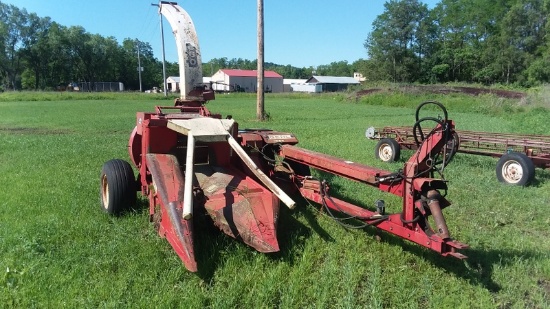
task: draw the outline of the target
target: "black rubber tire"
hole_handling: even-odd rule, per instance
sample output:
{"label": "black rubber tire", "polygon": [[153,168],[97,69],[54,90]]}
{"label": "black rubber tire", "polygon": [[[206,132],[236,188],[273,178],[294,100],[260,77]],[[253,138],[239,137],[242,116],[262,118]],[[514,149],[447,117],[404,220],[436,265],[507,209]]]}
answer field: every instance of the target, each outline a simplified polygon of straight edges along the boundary
{"label": "black rubber tire", "polygon": [[395,140],[391,138],[385,138],[380,140],[377,144],[375,148],[375,157],[380,160],[386,162],[394,162],[400,160],[400,151],[401,149],[399,143]]}
{"label": "black rubber tire", "polygon": [[501,182],[513,185],[525,186],[533,180],[535,173],[535,168],[532,160],[522,153],[516,152],[511,152],[503,155],[499,160],[496,166],[496,173],[497,179]]}
{"label": "black rubber tire", "polygon": [[130,164],[124,160],[114,159],[106,162],[102,167],[100,179],[100,201],[103,211],[112,215],[118,215],[124,211],[129,209],[135,206],[137,193],[136,186],[136,182],[133,170]]}

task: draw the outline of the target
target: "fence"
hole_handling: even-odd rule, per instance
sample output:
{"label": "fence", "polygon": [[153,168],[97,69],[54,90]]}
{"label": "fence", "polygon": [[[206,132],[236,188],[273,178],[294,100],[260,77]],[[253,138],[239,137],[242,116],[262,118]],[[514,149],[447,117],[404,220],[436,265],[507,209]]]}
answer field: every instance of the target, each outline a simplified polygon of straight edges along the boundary
{"label": "fence", "polygon": [[80,91],[99,92],[115,92],[124,91],[124,84],[120,82],[79,82],[78,85],[80,89],[79,88]]}

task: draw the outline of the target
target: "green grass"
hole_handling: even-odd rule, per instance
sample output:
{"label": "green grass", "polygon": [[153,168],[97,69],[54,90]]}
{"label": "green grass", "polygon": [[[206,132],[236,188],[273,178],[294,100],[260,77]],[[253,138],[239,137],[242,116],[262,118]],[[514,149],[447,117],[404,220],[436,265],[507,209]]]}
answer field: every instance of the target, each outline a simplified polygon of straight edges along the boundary
{"label": "green grass", "polygon": [[[550,308],[550,171],[537,169],[534,185],[525,188],[502,185],[495,178],[496,159],[458,154],[446,171],[450,189],[448,197],[454,205],[444,210],[452,236],[472,247],[464,253],[470,257],[464,261],[446,258],[390,235],[372,229],[347,231],[320,212],[317,205],[302,203],[293,212],[282,206],[279,227],[280,253],[262,254],[218,232],[198,215],[195,239],[199,273],[189,273],[166,241],[158,237],[148,219],[146,206],[119,218],[103,215],[99,205],[99,175],[102,164],[112,158],[128,159],[127,144],[138,111],[153,111],[155,105],[171,105],[173,101],[156,95],[0,93],[0,173],[3,187],[0,193],[0,302],[4,308],[82,308],[95,307],[118,308],[503,308]],[[394,164],[378,162],[374,157],[375,141],[366,140],[364,133],[368,126],[413,125],[415,106],[428,98],[444,102],[458,129],[548,134],[550,130],[549,111],[540,104],[505,101],[492,97],[439,96],[396,94],[377,94],[357,100],[348,100],[349,94],[333,94],[312,96],[267,95],[265,105],[271,120],[264,122],[255,121],[255,96],[240,95],[220,95],[208,105],[210,111],[233,115],[241,128],[269,128],[296,133],[302,147],[392,171],[399,169],[405,160]],[[331,189],[353,202],[371,207],[378,198],[386,199],[390,211],[399,211],[400,199],[374,189],[339,179],[331,179]]]}

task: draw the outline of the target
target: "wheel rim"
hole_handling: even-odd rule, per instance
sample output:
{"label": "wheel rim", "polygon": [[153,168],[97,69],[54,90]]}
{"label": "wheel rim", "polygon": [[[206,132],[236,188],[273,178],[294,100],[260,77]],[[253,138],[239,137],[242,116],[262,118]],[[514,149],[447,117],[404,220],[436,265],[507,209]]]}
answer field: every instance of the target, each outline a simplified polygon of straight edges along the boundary
{"label": "wheel rim", "polygon": [[393,152],[390,145],[386,144],[383,144],[379,149],[379,157],[382,161],[386,161],[386,162],[391,160],[393,155]]}
{"label": "wheel rim", "polygon": [[102,206],[106,209],[108,209],[109,197],[109,191],[108,184],[108,180],[106,175],[103,175],[101,181],[101,186]]}
{"label": "wheel rim", "polygon": [[523,175],[523,169],[520,163],[514,160],[510,160],[505,163],[502,168],[502,175],[505,181],[509,183],[517,183],[522,179]]}

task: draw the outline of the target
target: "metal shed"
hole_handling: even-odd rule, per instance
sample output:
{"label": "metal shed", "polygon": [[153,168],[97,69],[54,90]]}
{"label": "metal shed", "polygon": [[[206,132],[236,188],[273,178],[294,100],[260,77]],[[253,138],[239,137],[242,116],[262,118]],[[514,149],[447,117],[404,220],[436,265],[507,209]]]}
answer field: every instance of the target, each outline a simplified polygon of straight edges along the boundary
{"label": "metal shed", "polygon": [[294,88],[298,85],[305,85],[306,79],[283,79],[283,92],[290,92],[295,91]]}
{"label": "metal shed", "polygon": [[313,76],[306,81],[307,84],[311,84],[322,85],[323,92],[331,92],[347,90],[349,85],[358,85],[361,83],[352,77],[345,77],[323,76]]}

